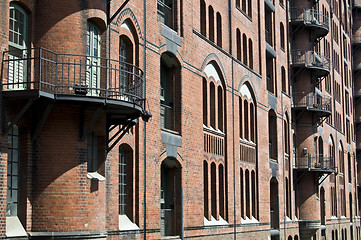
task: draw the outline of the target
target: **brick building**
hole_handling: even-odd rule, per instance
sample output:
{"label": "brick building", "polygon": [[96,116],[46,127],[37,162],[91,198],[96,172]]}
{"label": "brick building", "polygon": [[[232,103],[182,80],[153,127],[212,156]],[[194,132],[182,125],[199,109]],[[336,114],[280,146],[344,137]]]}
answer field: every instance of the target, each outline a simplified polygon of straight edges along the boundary
{"label": "brick building", "polygon": [[0,3],[1,100],[0,173],[0,237],[31,239],[186,239],[361,239],[358,198],[357,157],[361,146],[359,142],[361,67],[361,2],[357,0],[233,0],[225,1],[203,0],[190,1],[180,0],[71,0],[63,1],[41,0],[5,0]]}

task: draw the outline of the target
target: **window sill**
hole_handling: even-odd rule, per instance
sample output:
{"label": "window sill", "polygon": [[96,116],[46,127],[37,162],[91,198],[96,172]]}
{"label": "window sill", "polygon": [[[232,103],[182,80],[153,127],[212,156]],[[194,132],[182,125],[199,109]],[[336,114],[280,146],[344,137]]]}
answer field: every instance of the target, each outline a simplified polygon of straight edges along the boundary
{"label": "window sill", "polygon": [[6,217],[6,237],[10,237],[8,238],[15,237],[26,237],[28,236],[20,221],[17,216],[13,216],[9,217]]}
{"label": "window sill", "polygon": [[87,174],[87,178],[92,180],[101,181],[105,181],[105,177],[100,174],[96,172],[88,172]]}
{"label": "window sill", "polygon": [[252,216],[251,219],[246,216],[245,218],[241,218],[241,224],[255,224],[260,222],[255,218]]}
{"label": "window sill", "polygon": [[139,230],[139,227],[134,223],[125,215],[119,215],[119,230],[121,231],[138,230]]}
{"label": "window sill", "polygon": [[229,225],[229,223],[220,216],[219,215],[219,220],[217,220],[212,216],[211,215],[211,219],[210,221],[206,218],[204,216],[204,225],[207,226],[214,226],[225,225]]}

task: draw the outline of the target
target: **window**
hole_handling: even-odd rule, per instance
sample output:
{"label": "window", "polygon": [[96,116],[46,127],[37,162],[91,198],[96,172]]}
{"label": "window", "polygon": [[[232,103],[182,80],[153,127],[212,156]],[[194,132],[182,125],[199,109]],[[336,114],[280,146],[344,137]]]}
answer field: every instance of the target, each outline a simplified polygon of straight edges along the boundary
{"label": "window", "polygon": [[285,69],[282,65],[281,70],[282,86],[282,91],[286,93],[288,92],[288,88],[287,84],[286,73]]}
{"label": "window", "polygon": [[242,55],[241,42],[241,33],[239,29],[237,28],[236,32],[237,46],[237,58],[240,62],[242,60],[241,55]]}
{"label": "window", "polygon": [[123,35],[121,37],[120,35],[119,58],[119,65],[120,70],[119,83],[119,88],[121,92],[128,92],[128,87],[130,84],[132,80],[132,74],[131,74],[133,71],[132,67],[133,63],[133,45],[130,39]]}
{"label": "window", "polygon": [[206,36],[206,5],[204,1],[205,0],[200,0],[200,24],[201,34],[204,36]]}
{"label": "window", "polygon": [[277,156],[277,118],[275,112],[272,110],[270,110],[268,115],[269,137],[269,158],[277,161],[278,157]]}
{"label": "window", "polygon": [[180,69],[180,65],[176,57],[170,52],[162,53],[161,60],[161,85],[160,94],[161,128],[170,130],[181,134],[181,92]]}
{"label": "window", "polygon": [[134,197],[134,175],[133,173],[134,169],[133,150],[129,145],[123,144],[119,148],[119,192],[119,228],[123,229],[126,222],[130,223],[131,225],[128,224],[127,228],[133,225],[134,230],[139,228],[134,224],[135,218],[134,208],[136,203]]}
{"label": "window", "polygon": [[87,46],[86,44],[87,57],[86,81],[85,85],[90,89],[88,95],[95,96],[99,96],[100,91],[98,90],[100,86],[100,31],[98,27],[92,22],[88,22],[87,27]]}
{"label": "window", "polygon": [[245,191],[246,197],[245,195],[246,199],[245,198],[246,202],[246,216],[251,219],[251,214],[250,203],[251,205],[250,196],[251,198],[250,193],[250,176],[248,168],[245,172]]}
{"label": "window", "polygon": [[280,37],[281,49],[284,50],[285,50],[285,34],[284,25],[281,21],[280,26]]}
{"label": "window", "polygon": [[10,5],[9,22],[9,49],[10,51],[8,55],[9,60],[8,73],[8,89],[17,90],[26,89],[27,64],[27,60],[23,60],[27,57],[27,34],[28,30],[27,19],[28,17],[25,11],[19,6],[11,1]]}
{"label": "window", "polygon": [[222,47],[222,20],[221,16],[219,12],[218,11],[216,15],[217,17],[217,45],[220,47]]}
{"label": "window", "polygon": [[251,39],[249,39],[248,48],[249,46],[249,66],[252,70],[253,68],[253,43]]}
{"label": "window", "polygon": [[241,97],[239,97],[239,137],[242,138],[243,138],[243,110],[242,112],[243,101]]}
{"label": "window", "polygon": [[208,194],[208,165],[207,161],[204,161],[203,164],[203,174],[204,192],[204,215],[209,221],[210,219],[209,210],[209,206],[208,201],[209,203]]}
{"label": "window", "polygon": [[247,64],[247,38],[245,34],[243,34],[243,62],[246,66]]}
{"label": "window", "polygon": [[251,19],[252,17],[252,0],[248,0],[248,15]]}
{"label": "window", "polygon": [[216,187],[217,183],[216,178],[216,166],[214,162],[211,165],[211,205],[212,211],[211,209],[212,216],[218,219],[217,214],[217,202],[216,198],[217,192]]}
{"label": "window", "polygon": [[173,0],[157,0],[158,20],[160,22],[164,24],[170,28],[176,31],[178,30],[177,27],[177,1]]}
{"label": "window", "polygon": [[271,57],[267,57],[266,62],[266,72],[267,86],[267,90],[272,93],[275,94],[276,94],[276,86],[275,88],[276,81],[274,79],[274,59]]}
{"label": "window", "polygon": [[210,6],[208,7],[209,17],[208,19],[209,23],[209,38],[213,43],[214,41],[214,11],[212,6]]}
{"label": "window", "polygon": [[10,131],[8,135],[8,150],[7,173],[7,199],[6,212],[6,216],[18,216],[18,193],[19,185],[18,187],[19,179],[19,128],[15,125]]}
{"label": "window", "polygon": [[98,168],[98,138],[96,134],[92,133],[88,135],[88,150],[87,171],[90,172],[97,172]]}
{"label": "window", "polygon": [[207,122],[208,116],[208,106],[207,99],[208,93],[207,88],[208,86],[206,78],[203,77],[203,124],[206,126],[208,126],[208,120]]}
{"label": "window", "polygon": [[244,209],[245,205],[244,198],[244,183],[243,170],[244,169],[240,168],[240,194],[241,210],[241,217],[244,218],[245,218],[245,213]]}

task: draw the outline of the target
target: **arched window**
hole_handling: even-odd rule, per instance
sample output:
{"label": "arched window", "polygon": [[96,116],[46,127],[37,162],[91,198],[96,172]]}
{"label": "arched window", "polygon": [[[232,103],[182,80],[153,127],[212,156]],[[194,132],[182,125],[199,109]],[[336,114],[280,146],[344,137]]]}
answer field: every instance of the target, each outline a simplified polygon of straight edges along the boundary
{"label": "arched window", "polygon": [[286,76],[286,72],[284,66],[281,67],[281,71],[282,87],[282,91],[286,93],[288,93],[288,89]]}
{"label": "arched window", "polygon": [[214,162],[211,165],[211,212],[212,216],[218,220],[217,211],[217,200],[216,198],[217,194],[217,190],[216,185],[217,187],[216,174],[216,166]]}
{"label": "arched window", "polygon": [[[90,90],[88,94],[94,96],[99,96],[100,80],[100,71],[99,67],[100,63],[100,49],[101,51],[100,44],[101,41],[100,36],[100,31],[96,24],[88,20],[87,27],[87,43],[86,47],[87,55],[88,59],[90,59],[90,65],[92,66],[87,67],[86,76],[86,85]],[[127,76],[124,73],[124,77],[121,79],[126,81]]]}
{"label": "arched window", "polygon": [[281,21],[280,26],[280,37],[281,49],[284,50],[285,50],[285,34],[284,25]]}
{"label": "arched window", "polygon": [[240,62],[242,60],[241,55],[242,55],[241,44],[242,46],[241,41],[241,33],[239,29],[237,28],[236,32],[237,46],[237,58]]}
{"label": "arched window", "polygon": [[221,16],[219,12],[218,11],[216,15],[217,23],[217,45],[220,47],[222,47],[222,20]]}
{"label": "arched window", "polygon": [[244,100],[244,138],[248,140],[249,140],[249,119],[248,104],[247,100]]}
{"label": "arched window", "polygon": [[204,216],[209,220],[210,220],[209,209],[209,199],[208,194],[209,190],[208,183],[208,165],[207,161],[203,161],[203,174],[204,192]]}
{"label": "arched window", "polygon": [[245,34],[243,34],[243,62],[246,66],[248,61],[247,58],[247,48],[248,50],[247,45],[247,38]]}
{"label": "arched window", "polygon": [[270,110],[268,115],[269,137],[269,158],[277,161],[278,157],[277,156],[277,118],[275,112],[272,110]]}
{"label": "arched window", "polygon": [[218,129],[222,131],[222,132],[224,131],[223,116],[223,90],[221,86],[218,86]]}
{"label": "arched window", "polygon": [[222,164],[220,164],[219,167],[219,171],[218,175],[219,179],[219,214],[224,220],[225,218],[225,196],[224,179],[224,169]]}
{"label": "arched window", "polygon": [[10,3],[9,26],[9,48],[10,52],[8,54],[9,61],[8,66],[8,82],[7,89],[20,90],[26,88],[26,75],[27,61],[22,59],[26,58],[27,39],[28,27],[27,21],[28,17],[27,13],[18,5],[13,2]]}
{"label": "arched window", "polygon": [[206,36],[206,5],[204,1],[205,0],[200,0],[200,24],[201,34],[204,36]]}
{"label": "arched window", "polygon": [[215,122],[216,114],[215,112],[216,108],[215,91],[215,86],[213,82],[211,82],[210,85],[210,126],[216,129],[216,120]]}
{"label": "arched window", "polygon": [[129,146],[125,145],[121,145],[119,148],[119,215],[123,218],[127,218],[132,222],[135,220],[134,217],[133,205],[134,201],[133,195],[134,191],[133,178],[133,150]]}
{"label": "arched window", "polygon": [[180,75],[181,67],[179,62],[173,54],[169,52],[164,52],[161,57],[161,83],[160,100],[161,128],[171,130],[176,132],[180,134],[181,132],[181,80]]}
{"label": "arched window", "polygon": [[209,25],[209,39],[214,42],[214,11],[212,6],[209,6],[208,9],[209,19],[208,17]]}
{"label": "arched window", "polygon": [[278,181],[273,177],[270,182],[270,221],[271,229],[279,229],[279,210],[278,189]]}
{"label": "arched window", "polygon": [[240,138],[243,138],[243,110],[242,112],[243,101],[241,97],[239,97],[239,134]]}
{"label": "arched window", "polygon": [[249,218],[251,218],[251,210],[250,206],[251,202],[250,195],[251,194],[250,189],[250,176],[249,171],[250,170],[246,169],[245,174],[245,184],[246,206],[246,216]]}
{"label": "arched window", "polygon": [[207,81],[203,76],[203,124],[206,126],[208,126],[208,120],[207,122],[208,116],[208,101],[207,96],[208,98],[207,89],[208,83],[207,85]]}
{"label": "arched window", "polygon": [[254,106],[252,102],[250,104],[250,115],[249,113],[250,117],[250,140],[253,142],[255,142],[255,119]]}
{"label": "arched window", "polygon": [[251,39],[249,39],[249,47],[248,45],[249,49],[249,66],[252,70],[253,68],[253,43]]}
{"label": "arched window", "polygon": [[133,64],[133,45],[130,39],[124,35],[122,35],[121,37],[120,35],[119,58],[119,67],[121,71],[120,70],[119,83],[119,88],[121,92],[128,92],[129,85],[132,81],[132,77],[134,76],[130,73],[134,73],[132,68]]}
{"label": "arched window", "polygon": [[350,153],[347,154],[348,162],[348,167],[347,165],[348,171],[348,182],[351,183],[352,183],[352,170],[351,157]]}
{"label": "arched window", "polygon": [[339,145],[339,171],[340,173],[344,173],[344,152],[343,152],[344,150],[343,149],[342,142],[340,142]]}
{"label": "arched window", "polygon": [[289,127],[289,120],[288,115],[286,115],[286,119],[284,121],[284,149],[285,153],[289,155],[290,153],[290,141],[289,132],[290,134]]}
{"label": "arched window", "polygon": [[243,170],[244,169],[240,168],[240,195],[241,211],[241,217],[244,218],[245,218],[244,203],[245,205],[244,198],[244,183]]}
{"label": "arched window", "polygon": [[252,207],[252,215],[254,218],[258,218],[257,206],[256,185],[256,181],[255,172],[253,169],[251,172],[251,191]]}

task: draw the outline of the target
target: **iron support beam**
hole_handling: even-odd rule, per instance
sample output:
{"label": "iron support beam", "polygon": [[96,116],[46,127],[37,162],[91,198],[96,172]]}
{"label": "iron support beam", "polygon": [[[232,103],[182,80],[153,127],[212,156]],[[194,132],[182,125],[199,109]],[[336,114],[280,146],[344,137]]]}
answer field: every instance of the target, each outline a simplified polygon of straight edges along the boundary
{"label": "iron support beam", "polygon": [[32,141],[36,140],[40,133],[40,132],[42,129],[47,119],[47,118],[51,111],[53,107],[53,104],[48,104],[46,108],[44,113],[40,121],[37,126],[35,131],[32,137]]}
{"label": "iron support beam", "polygon": [[95,124],[95,123],[99,116],[101,112],[102,108],[102,106],[99,106],[96,111],[91,120],[88,126],[80,137],[80,141],[83,142],[93,128]]}
{"label": "iron support beam", "polygon": [[[132,119],[119,130],[116,134],[117,136],[122,130],[122,133],[120,135],[113,143],[110,147],[107,147],[107,153],[109,153],[121,139],[129,130],[132,127],[136,124],[138,120],[136,119]],[[115,138],[114,135],[111,139],[113,140]],[[109,140],[108,143],[109,144],[111,140]]]}
{"label": "iron support beam", "polygon": [[110,0],[108,3],[108,14],[107,18],[109,19],[107,19],[108,23],[107,22],[108,26],[115,18],[123,9],[130,0],[127,0],[124,2],[123,3],[113,15],[113,16],[110,17]]}
{"label": "iron support beam", "polygon": [[[3,136],[7,134],[13,127],[17,122],[24,114],[29,108],[33,103],[36,100],[32,98],[28,100],[28,101],[25,105],[17,115],[10,123],[7,127],[7,128],[3,130],[2,134]],[[7,123],[3,123],[3,126],[7,125],[5,124]],[[3,120],[4,121],[5,121],[4,117]]]}

